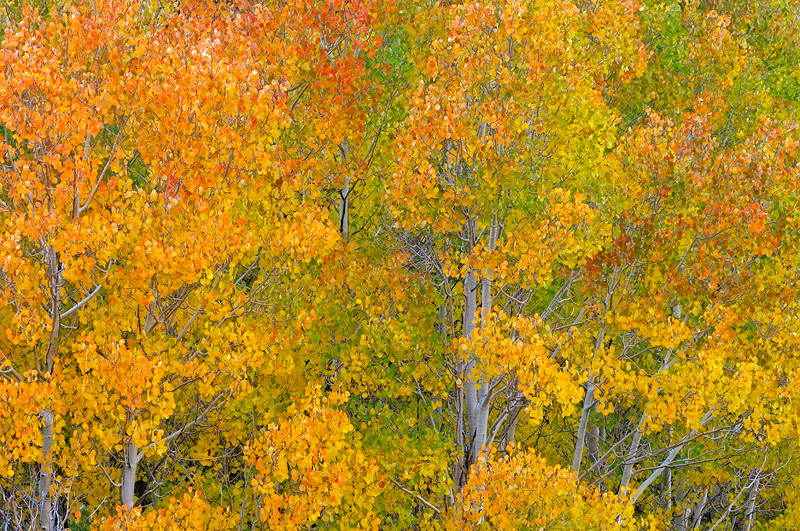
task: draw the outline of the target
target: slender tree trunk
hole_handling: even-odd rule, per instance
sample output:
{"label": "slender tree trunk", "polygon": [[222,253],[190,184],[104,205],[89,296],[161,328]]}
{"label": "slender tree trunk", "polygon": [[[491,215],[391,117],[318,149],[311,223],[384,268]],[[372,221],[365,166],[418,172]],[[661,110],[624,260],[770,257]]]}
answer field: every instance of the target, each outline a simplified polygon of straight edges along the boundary
{"label": "slender tree trunk", "polygon": [[504,441],[506,445],[514,442],[515,440],[516,429],[518,424],[519,415],[517,414],[512,417],[512,418],[506,431],[505,439]]}
{"label": "slender tree trunk", "polygon": [[[696,433],[693,429],[682,441],[669,452],[666,458],[662,461],[660,466],[646,478],[638,488],[634,496],[632,496],[630,502],[634,504],[649,487],[672,463],[680,452]],[[701,421],[701,426],[704,426],[712,420],[713,417],[709,411]]]}
{"label": "slender tree trunk", "polygon": [[[493,300],[492,297],[492,287],[493,271],[486,270],[481,280],[481,321],[483,326],[485,326],[487,316],[491,310]],[[496,214],[493,218],[489,236],[488,249],[491,253],[495,249],[498,236],[499,228]]]}
{"label": "slender tree trunk", "polygon": [[600,449],[599,445],[600,437],[600,428],[596,425],[590,425],[587,430],[586,441],[586,446],[587,452],[592,464],[596,463],[600,457]]}
{"label": "slender tree trunk", "polygon": [[340,194],[341,193],[339,218],[340,232],[345,241],[349,240],[349,205],[350,183],[351,179],[349,173],[345,179]]}
{"label": "slender tree trunk", "polygon": [[[484,445],[486,444],[488,431],[488,420],[492,395],[482,393],[479,400],[475,417],[475,423],[473,447],[473,462],[477,460],[481,453]],[[484,385],[479,391],[483,391]]]}
{"label": "slender tree trunk", "polygon": [[[457,415],[456,440],[457,448],[463,449],[466,447],[464,417],[465,417],[464,394],[458,388],[456,393]],[[459,451],[454,474],[454,483],[456,491],[460,489],[466,481],[466,469],[467,465],[465,451]]]}
{"label": "slender tree trunk", "polygon": [[[125,446],[124,455],[124,465],[122,473],[122,480],[120,490],[122,504],[132,508],[135,502],[134,490],[137,473],[138,465],[142,457],[137,446],[133,442],[129,441]],[[153,295],[153,301],[148,305],[144,331],[144,335],[149,335],[159,322],[156,312],[158,308],[159,296],[157,277],[153,276],[151,283],[151,287]]]}
{"label": "slender tree trunk", "polygon": [[753,529],[755,522],[755,505],[760,485],[760,470],[756,475],[749,490],[747,500],[745,506],[744,527],[744,531],[750,531]]}
{"label": "slender tree trunk", "polygon": [[702,495],[698,501],[693,514],[691,527],[693,528],[697,527],[700,522],[705,511],[705,508],[708,500],[709,490],[708,488],[705,488]]}
{"label": "slender tree trunk", "polygon": [[592,464],[591,468],[598,476],[597,487],[600,492],[605,492],[607,485],[603,478],[607,469],[607,463],[603,461],[605,457],[602,452],[602,449],[607,447],[607,433],[605,427],[594,425],[588,430],[587,443],[587,448],[592,458]]}
{"label": "slender tree trunk", "polygon": [[[489,426],[489,416],[491,405],[493,388],[490,381],[482,377],[476,384],[476,402],[474,416],[475,424],[472,430],[474,434],[473,447],[473,462],[477,460],[487,441]],[[487,319],[492,307],[492,282],[493,274],[492,270],[485,270],[481,279],[481,327],[488,326]],[[495,249],[500,229],[497,216],[493,215],[489,234],[488,249],[491,253]]]}
{"label": "slender tree trunk", "polygon": [[[583,456],[590,413],[594,405],[594,394],[595,388],[592,375],[589,374],[586,385],[586,390],[576,438],[576,444],[573,457],[572,468],[576,475],[580,475],[580,467]],[[604,349],[605,333],[605,327],[599,331],[595,341],[594,354],[595,358],[601,350]],[[611,294],[606,297],[606,307],[610,305]]]}
{"label": "slender tree trunk", "polygon": [[662,473],[669,479],[670,501],[674,500],[675,509],[680,509],[675,512],[673,519],[673,528],[677,531],[687,531],[689,527],[690,518],[692,511],[690,507],[685,507],[684,501],[690,492],[685,488],[685,483],[682,479],[678,481],[676,486],[673,483],[673,477],[672,470],[668,468]]}
{"label": "slender tree trunk", "polygon": [[676,514],[673,520],[673,529],[676,531],[687,531],[689,523],[689,517],[691,513],[691,508],[685,508],[680,510],[679,514]]}
{"label": "slender tree trunk", "polygon": [[[667,514],[671,514],[673,510],[673,498],[674,494],[673,489],[673,478],[672,471],[669,469],[665,471],[664,481],[665,480],[666,489],[664,495],[664,505]],[[670,439],[672,435],[672,428],[670,428]]]}
{"label": "slender tree trunk", "polygon": [[138,447],[134,443],[129,442],[126,447],[125,456],[125,463],[122,475],[121,498],[122,504],[133,508],[135,501],[135,492],[134,490],[138,466],[140,458]]}
{"label": "slender tree trunk", "polygon": [[[456,488],[460,489],[466,480],[472,456],[468,454],[468,445],[467,440],[473,441],[472,429],[475,425],[475,414],[477,402],[477,392],[476,385],[472,378],[472,369],[474,361],[470,352],[459,351],[458,372],[461,379],[461,389],[457,390],[459,410],[458,418],[457,441],[458,447],[462,449],[456,471]],[[477,303],[475,289],[475,277],[471,268],[464,277],[464,305],[462,325],[462,336],[467,339],[471,338],[475,325],[474,319]],[[472,226],[470,220],[466,229],[469,238],[471,241]]]}
{"label": "slender tree trunk", "polygon": [[621,496],[627,494],[627,489],[633,474],[634,463],[638,452],[642,434],[641,426],[636,428],[636,429],[625,458],[625,464],[620,484],[619,493]]}
{"label": "slender tree trunk", "polygon": [[42,414],[43,420],[43,435],[42,458],[38,481],[40,520],[40,528],[44,531],[50,531],[52,528],[52,517],[53,515],[51,494],[52,476],[51,453],[53,440],[52,419],[52,415],[49,410],[45,410]]}
{"label": "slender tree trunk", "polygon": [[[471,353],[467,353],[464,362],[464,372],[463,383],[468,430],[471,438],[476,424],[476,415],[478,399],[477,388],[477,382],[473,381],[472,372],[475,362]],[[470,270],[466,275],[464,281],[465,299],[463,321],[463,337],[470,339],[476,326],[474,320],[477,305],[476,286],[474,271]]]}
{"label": "slender tree trunk", "polygon": [[345,241],[349,241],[349,200],[351,181],[351,177],[347,167],[347,163],[349,148],[346,140],[339,145],[342,156],[342,161],[345,168],[345,179],[340,192],[339,223],[340,232]]}
{"label": "slender tree trunk", "polygon": [[580,420],[577,434],[577,438],[572,465],[572,470],[579,475],[580,471],[580,466],[584,450],[586,440],[589,417],[590,412],[594,405],[594,385],[591,378],[586,383],[586,391]]}
{"label": "slender tree trunk", "polygon": [[[39,472],[38,483],[39,505],[39,523],[41,531],[51,531],[53,523],[52,521],[53,513],[51,492],[52,482],[52,465],[53,423],[52,411],[46,406],[41,413],[43,442],[42,449],[42,460]],[[47,257],[51,294],[51,307],[50,311],[52,323],[44,364],[45,377],[49,380],[52,375],[54,360],[57,355],[60,339],[61,313],[61,299],[62,276],[58,256],[53,246],[48,244],[43,244]]]}
{"label": "slender tree trunk", "polygon": [[502,439],[503,444],[502,449],[504,450],[511,443],[515,442],[515,437],[516,429],[518,424],[519,414],[523,407],[522,403],[513,407],[510,417],[509,422],[504,435]]}

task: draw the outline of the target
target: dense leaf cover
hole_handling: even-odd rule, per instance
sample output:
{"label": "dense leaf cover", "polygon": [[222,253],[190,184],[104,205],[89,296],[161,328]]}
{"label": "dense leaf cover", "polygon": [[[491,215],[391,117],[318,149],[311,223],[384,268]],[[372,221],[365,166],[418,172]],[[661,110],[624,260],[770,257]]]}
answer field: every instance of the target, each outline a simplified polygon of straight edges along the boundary
{"label": "dense leaf cover", "polygon": [[5,529],[128,531],[360,529],[369,530],[788,530],[800,528],[797,441],[800,430],[800,136],[800,5],[790,0],[8,0],[0,9],[0,379],[0,521]]}

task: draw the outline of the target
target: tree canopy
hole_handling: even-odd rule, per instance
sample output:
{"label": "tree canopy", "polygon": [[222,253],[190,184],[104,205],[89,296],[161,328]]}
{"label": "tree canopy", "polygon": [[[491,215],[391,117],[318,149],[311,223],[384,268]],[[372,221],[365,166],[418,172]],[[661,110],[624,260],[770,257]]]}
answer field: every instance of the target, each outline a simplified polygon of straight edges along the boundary
{"label": "tree canopy", "polygon": [[0,438],[0,519],[10,529],[121,531],[346,530],[790,530],[800,528],[798,437],[800,429],[800,3],[791,0],[8,0],[0,10]]}

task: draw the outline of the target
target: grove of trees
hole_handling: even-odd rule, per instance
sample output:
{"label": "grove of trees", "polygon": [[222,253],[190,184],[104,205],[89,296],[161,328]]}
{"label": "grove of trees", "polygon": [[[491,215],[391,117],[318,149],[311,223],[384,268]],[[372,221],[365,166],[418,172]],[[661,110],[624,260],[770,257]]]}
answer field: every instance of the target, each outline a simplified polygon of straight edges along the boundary
{"label": "grove of trees", "polygon": [[789,0],[5,0],[0,13],[0,529],[53,531],[434,530],[792,530],[800,528],[800,116],[800,2]]}

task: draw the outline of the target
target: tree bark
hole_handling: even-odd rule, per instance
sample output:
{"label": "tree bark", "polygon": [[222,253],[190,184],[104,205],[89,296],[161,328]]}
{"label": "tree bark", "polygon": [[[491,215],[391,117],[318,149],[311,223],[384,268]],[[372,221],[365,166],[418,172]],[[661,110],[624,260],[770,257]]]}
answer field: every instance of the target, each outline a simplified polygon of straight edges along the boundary
{"label": "tree bark", "polygon": [[[43,442],[42,449],[42,460],[39,472],[38,483],[39,505],[39,523],[41,531],[50,531],[52,527],[53,510],[51,493],[52,481],[52,467],[53,423],[52,411],[46,406],[41,413]],[[50,311],[52,323],[44,364],[44,374],[46,379],[51,379],[55,357],[57,356],[60,339],[61,313],[61,298],[62,276],[58,256],[53,246],[48,244],[43,244],[48,264],[51,295],[51,307]]]}
{"label": "tree bark", "polygon": [[587,428],[586,445],[587,453],[593,464],[599,460],[600,456],[600,449],[599,445],[600,437],[600,431],[599,427],[595,425],[592,425]]}
{"label": "tree bark", "polygon": [[677,531],[687,531],[689,522],[689,516],[691,513],[691,508],[685,508],[680,510],[679,514],[676,514],[673,520],[673,528]]}
{"label": "tree bark", "polygon": [[[491,406],[492,394],[491,382],[482,377],[476,384],[476,410],[474,414],[475,424],[472,430],[474,434],[473,447],[473,462],[477,460],[487,441],[489,426],[489,415]],[[481,280],[481,328],[488,326],[487,317],[492,307],[492,286],[493,270],[484,270]],[[488,247],[489,252],[494,251],[499,234],[500,229],[497,216],[493,215],[490,229]]]}
{"label": "tree bark", "polygon": [[53,516],[51,495],[52,477],[51,455],[53,439],[52,420],[52,415],[48,409],[42,412],[43,422],[43,432],[42,461],[38,480],[40,520],[40,529],[43,531],[51,531],[52,527],[52,516]]}
{"label": "tree bark", "polygon": [[577,439],[572,464],[572,470],[578,475],[580,471],[580,466],[585,446],[589,416],[590,412],[594,405],[594,386],[591,377],[586,385],[586,391],[580,420],[577,435]]}
{"label": "tree bark", "polygon": [[138,465],[141,458],[138,447],[133,442],[129,442],[126,446],[125,455],[125,463],[122,476],[121,497],[121,502],[129,508],[133,507],[135,503],[135,492],[134,490]]}
{"label": "tree bark", "polygon": [[349,148],[346,140],[339,145],[342,156],[342,161],[345,168],[345,179],[340,192],[339,219],[339,224],[340,232],[345,241],[349,241],[349,201],[351,178],[349,171],[347,169],[347,161]]}
{"label": "tree bark", "polygon": [[[476,416],[478,399],[476,382],[472,379],[472,372],[475,362],[471,353],[466,353],[463,363],[463,385],[465,400],[468,432],[471,440],[476,423]],[[471,338],[475,327],[474,321],[477,304],[475,276],[473,271],[470,268],[465,277],[464,282],[465,298],[463,320],[463,337],[467,339]]]}
{"label": "tree bark", "polygon": [[708,499],[709,489],[705,488],[702,495],[699,500],[694,510],[691,527],[693,528],[697,527],[701,520],[704,513],[705,509]]}
{"label": "tree bark", "polygon": [[625,458],[625,464],[620,484],[619,493],[621,497],[627,493],[627,489],[633,474],[633,469],[636,456],[637,455],[642,436],[641,423],[637,427]]}
{"label": "tree bark", "polygon": [[[477,461],[487,440],[488,428],[488,420],[492,396],[489,391],[485,394],[481,393],[477,406],[477,410],[475,416],[475,424],[473,446],[473,462]],[[485,382],[479,391],[482,391],[487,386]]]}
{"label": "tree bark", "polygon": [[753,529],[755,522],[755,505],[760,485],[760,471],[758,471],[750,487],[745,507],[744,526],[744,531],[750,531]]}

